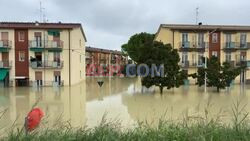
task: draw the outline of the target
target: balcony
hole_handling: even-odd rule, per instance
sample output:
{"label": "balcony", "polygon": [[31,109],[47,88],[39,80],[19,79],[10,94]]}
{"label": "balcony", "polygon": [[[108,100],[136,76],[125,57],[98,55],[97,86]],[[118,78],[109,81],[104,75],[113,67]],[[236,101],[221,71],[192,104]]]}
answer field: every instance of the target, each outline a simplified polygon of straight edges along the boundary
{"label": "balcony", "polygon": [[31,61],[30,63],[30,67],[34,69],[62,69],[63,65],[63,61]]}
{"label": "balcony", "polygon": [[10,69],[12,66],[12,62],[10,61],[0,61],[0,66],[1,70],[2,68],[6,69]]}
{"label": "balcony", "polygon": [[239,44],[239,48],[237,49],[242,50],[246,50],[250,49],[250,42],[245,42],[247,43],[237,43]]}
{"label": "balcony", "polygon": [[225,42],[224,45],[224,49],[223,47],[224,51],[235,51],[239,48],[237,48],[237,43],[235,42]]}
{"label": "balcony", "polygon": [[9,50],[10,50],[12,46],[12,42],[8,40],[0,40],[0,52],[9,52]]}
{"label": "balcony", "polygon": [[48,50],[50,52],[61,52],[63,47],[63,41],[49,41],[43,40],[39,41],[33,40],[34,41],[29,41],[29,45],[30,51],[38,52],[42,52],[46,50]]}
{"label": "balcony", "polygon": [[190,52],[194,51],[199,52],[203,52],[206,50],[204,49],[208,47],[208,43],[204,42],[200,43],[196,42],[181,42],[179,43],[180,51],[186,52]]}
{"label": "balcony", "polygon": [[236,61],[236,67],[240,67],[247,66],[247,63],[249,63],[245,60],[240,60]]}

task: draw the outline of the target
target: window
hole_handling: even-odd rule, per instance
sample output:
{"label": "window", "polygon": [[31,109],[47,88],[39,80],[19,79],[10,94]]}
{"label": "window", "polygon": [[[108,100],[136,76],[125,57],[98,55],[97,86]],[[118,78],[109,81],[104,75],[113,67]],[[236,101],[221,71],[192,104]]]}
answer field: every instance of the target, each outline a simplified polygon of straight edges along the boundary
{"label": "window", "polygon": [[182,33],[182,47],[187,48],[189,47],[188,37],[188,33]]}
{"label": "window", "polygon": [[25,38],[25,33],[23,31],[19,31],[21,32],[18,32],[18,39],[20,42],[24,42]]}
{"label": "window", "polygon": [[60,52],[54,52],[54,62],[60,62]]}
{"label": "window", "polygon": [[231,42],[231,34],[227,34],[225,35],[226,37],[226,41],[227,43]]}
{"label": "window", "polygon": [[192,65],[195,66],[196,66],[196,54],[192,54]]}
{"label": "window", "polygon": [[198,47],[202,47],[200,48],[205,47],[204,44],[204,33],[199,33],[198,36]]}
{"label": "window", "polygon": [[230,52],[226,52],[225,56],[226,55],[225,57],[226,59],[226,62],[230,62],[231,60],[231,53]]}
{"label": "window", "polygon": [[188,33],[182,33],[182,41],[183,43],[188,42]]}
{"label": "window", "polygon": [[3,45],[4,46],[8,46],[8,35],[9,37],[8,32],[2,32],[1,34],[1,38]]}
{"label": "window", "polygon": [[240,38],[240,47],[246,47],[247,43],[246,45],[247,34],[245,33],[241,33]]}
{"label": "window", "polygon": [[218,57],[218,52],[216,51],[212,51],[212,56]]}
{"label": "window", "polygon": [[20,62],[24,62],[25,60],[25,52],[23,51],[19,51],[19,60]]}
{"label": "window", "polygon": [[182,62],[183,64],[187,62],[188,62],[188,53],[184,52],[182,54]]}
{"label": "window", "polygon": [[204,54],[200,53],[198,55],[198,66],[202,66],[203,64],[203,55]]}
{"label": "window", "polygon": [[218,34],[217,33],[213,33],[212,36],[212,43],[217,43],[218,41]]}
{"label": "window", "polygon": [[36,47],[42,47],[41,33],[42,32],[36,32],[34,33],[35,39]]}

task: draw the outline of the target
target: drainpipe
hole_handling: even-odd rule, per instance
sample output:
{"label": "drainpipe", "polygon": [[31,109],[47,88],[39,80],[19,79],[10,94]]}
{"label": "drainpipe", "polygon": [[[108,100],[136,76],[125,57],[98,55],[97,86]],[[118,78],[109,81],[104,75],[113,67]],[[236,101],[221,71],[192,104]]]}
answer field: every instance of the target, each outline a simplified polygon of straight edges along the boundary
{"label": "drainpipe", "polygon": [[68,36],[69,42],[69,86],[71,86],[71,38],[70,29],[68,29],[68,33],[69,37]]}
{"label": "drainpipe", "polygon": [[174,36],[175,30],[173,30],[173,48],[176,48],[174,47],[175,45],[175,40],[174,42],[175,38]]}

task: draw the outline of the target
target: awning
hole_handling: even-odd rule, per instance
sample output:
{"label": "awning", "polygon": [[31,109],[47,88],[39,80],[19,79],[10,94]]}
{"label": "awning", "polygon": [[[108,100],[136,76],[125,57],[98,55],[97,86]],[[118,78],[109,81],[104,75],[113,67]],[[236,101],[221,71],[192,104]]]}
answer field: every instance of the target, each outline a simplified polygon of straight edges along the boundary
{"label": "awning", "polygon": [[48,35],[53,35],[51,36],[59,37],[60,35],[60,30],[48,30]]}
{"label": "awning", "polygon": [[0,69],[0,81],[4,80],[7,75],[8,71],[7,69]]}

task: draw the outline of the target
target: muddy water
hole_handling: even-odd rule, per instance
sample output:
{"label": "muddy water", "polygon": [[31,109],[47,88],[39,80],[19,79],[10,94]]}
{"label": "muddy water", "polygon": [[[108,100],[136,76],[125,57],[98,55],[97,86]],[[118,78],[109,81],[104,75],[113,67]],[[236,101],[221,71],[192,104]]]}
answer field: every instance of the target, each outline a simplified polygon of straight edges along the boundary
{"label": "muddy water", "polygon": [[[163,95],[159,94],[158,89],[152,90],[145,90],[141,88],[139,79],[135,78],[101,78],[97,79],[93,78],[87,78],[86,82],[80,84],[72,87],[68,87],[58,88],[54,87],[36,88],[0,88],[0,130],[8,127],[14,123],[18,126],[23,126],[25,116],[38,100],[36,107],[40,107],[45,113],[43,124],[51,126],[59,121],[70,123],[73,127],[77,127],[86,125],[90,127],[96,126],[100,123],[103,116],[106,115],[106,119],[111,120],[115,120],[119,119],[124,127],[132,127],[138,121],[148,121],[148,123],[152,123],[157,122],[159,118],[165,118],[171,120],[180,121],[184,118],[199,118],[201,117],[210,119],[219,117],[220,120],[224,122],[229,122],[232,118],[232,107],[235,102],[240,102],[240,108],[249,103],[250,101],[250,88],[247,86],[243,87],[236,85],[228,90],[224,90],[217,94],[213,89],[209,89],[208,93],[203,93],[203,88],[199,88],[196,86],[184,86],[177,89],[165,90]],[[104,80],[104,84],[101,88],[97,85],[97,80]],[[250,112],[250,105],[246,105],[244,112]],[[1,112],[6,109],[6,113]]]}

